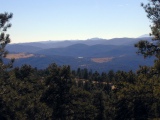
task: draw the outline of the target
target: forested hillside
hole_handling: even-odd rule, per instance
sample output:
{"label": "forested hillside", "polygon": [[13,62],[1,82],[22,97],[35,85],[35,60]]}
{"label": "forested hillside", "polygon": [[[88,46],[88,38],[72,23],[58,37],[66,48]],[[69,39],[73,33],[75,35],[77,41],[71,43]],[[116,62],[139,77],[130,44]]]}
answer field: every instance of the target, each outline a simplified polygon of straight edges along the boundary
{"label": "forested hillside", "polygon": [[[115,71],[120,70],[127,71],[125,72],[132,70],[135,72],[139,67],[139,65],[143,65],[152,66],[155,58],[153,57],[148,58],[144,59],[145,58],[141,55],[137,55],[136,53],[137,49],[134,47],[134,43],[138,42],[138,40],[145,39],[151,41],[151,37],[149,38],[139,38],[135,39],[129,38],[120,38],[108,40],[104,40],[98,39],[82,41],[67,41],[69,42],[67,45],[63,43],[67,43],[65,41],[55,42],[52,41],[48,42],[41,42],[41,45],[39,42],[35,43],[31,43],[11,44],[6,47],[6,48],[9,52],[8,56],[5,58],[15,58],[16,60],[13,65],[13,67],[19,67],[25,63],[39,69],[43,69],[47,68],[49,64],[55,63],[58,65],[70,65],[71,69],[75,70],[79,68],[84,68],[91,69],[94,71],[103,72],[107,72],[111,69]],[[59,44],[63,45],[63,44],[67,46],[66,47],[60,47],[54,48],[54,45],[50,48],[52,44]],[[41,48],[42,45],[46,46],[50,45],[50,47],[46,48]],[[77,43],[80,42],[82,43]],[[24,54],[23,56],[21,55]]]}
{"label": "forested hillside", "polygon": [[1,13],[0,16],[0,120],[84,120],[147,120],[147,119],[151,120],[160,119],[160,51],[159,47],[160,33],[160,24],[159,20],[160,2],[159,0],[151,0],[151,4],[143,5],[142,6],[148,14],[149,19],[153,22],[151,26],[152,35],[154,36],[153,42],[145,41],[140,41],[134,45],[137,49],[137,53],[143,55],[145,58],[153,56],[155,59],[153,66],[140,66],[136,72],[131,71],[127,72],[121,70],[117,71],[110,70],[107,72],[101,72],[95,71],[85,68],[84,69],[80,68],[74,70],[68,65],[62,65],[60,66],[54,63],[50,64],[46,69],[41,69],[41,70],[26,64],[19,67],[13,68],[14,59],[10,59],[8,63],[4,63],[4,59],[7,55],[6,46],[10,41],[10,37],[7,31],[11,26],[10,21],[13,15],[12,13]]}

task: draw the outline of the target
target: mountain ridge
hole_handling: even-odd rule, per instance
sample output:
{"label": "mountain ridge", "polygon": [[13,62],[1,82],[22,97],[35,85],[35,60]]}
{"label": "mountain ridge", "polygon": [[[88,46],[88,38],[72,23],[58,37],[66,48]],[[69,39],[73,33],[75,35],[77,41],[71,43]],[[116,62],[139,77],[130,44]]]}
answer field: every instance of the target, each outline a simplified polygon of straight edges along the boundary
{"label": "mountain ridge", "polygon": [[[73,41],[61,41],[57,42],[53,41],[45,42],[34,42],[34,44],[30,43],[12,44],[7,45],[7,50],[11,53],[20,53],[33,54],[33,56],[22,58],[16,59],[14,67],[19,66],[23,64],[29,64],[40,69],[44,69],[45,68],[50,64],[54,62],[58,64],[59,65],[70,65],[72,69],[77,69],[78,67],[91,69],[96,70],[101,72],[111,70],[109,69],[118,70],[122,70],[126,71],[131,70],[136,71],[137,68],[138,70],[139,65],[147,65],[149,66],[153,64],[153,58],[144,59],[141,55],[136,55],[137,48],[134,47],[134,44],[138,42],[140,40],[146,39],[150,41],[151,41],[151,38],[116,38],[109,40],[100,39],[98,38],[99,39],[79,41],[81,40]],[[103,61],[104,62],[99,62],[99,61]]]}

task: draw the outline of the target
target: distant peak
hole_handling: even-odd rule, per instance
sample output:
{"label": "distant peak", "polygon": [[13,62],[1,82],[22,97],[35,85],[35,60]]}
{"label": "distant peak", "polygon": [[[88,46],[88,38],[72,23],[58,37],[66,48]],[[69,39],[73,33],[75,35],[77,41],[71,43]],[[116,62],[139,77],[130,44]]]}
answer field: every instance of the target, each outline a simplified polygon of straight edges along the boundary
{"label": "distant peak", "polygon": [[97,40],[101,39],[102,41],[102,38],[95,37],[95,38],[86,39],[89,40]]}
{"label": "distant peak", "polygon": [[150,36],[149,34],[145,34],[138,37],[139,38],[149,37],[153,37],[154,36]]}

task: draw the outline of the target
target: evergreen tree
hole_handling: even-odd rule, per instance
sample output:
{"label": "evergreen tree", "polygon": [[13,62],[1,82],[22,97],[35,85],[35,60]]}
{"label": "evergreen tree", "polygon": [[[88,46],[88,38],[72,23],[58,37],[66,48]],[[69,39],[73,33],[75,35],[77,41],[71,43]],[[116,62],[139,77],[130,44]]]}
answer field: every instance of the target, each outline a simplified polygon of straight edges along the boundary
{"label": "evergreen tree", "polygon": [[72,111],[73,111],[72,115],[72,119],[75,120],[95,120],[95,119],[97,115],[96,110],[97,112],[96,108],[97,107],[93,105],[93,98],[92,94],[88,91],[85,90],[81,88],[74,88],[74,86],[71,90],[72,96],[73,94],[72,105]]}
{"label": "evergreen tree", "polygon": [[106,104],[107,100],[105,95],[103,91],[96,91],[94,94],[94,104],[97,109],[97,114],[96,112],[97,116],[96,119],[99,120],[106,120],[107,116],[106,115],[106,107],[110,107],[108,106],[106,106]]}
{"label": "evergreen tree", "polygon": [[154,56],[158,59],[155,60],[155,64],[154,65],[151,69],[150,71],[155,73],[154,74],[160,73],[160,1],[158,0],[150,0],[148,4],[144,5],[142,2],[142,7],[143,7],[147,14],[147,17],[151,20],[152,24],[150,27],[151,27],[151,34],[149,34],[153,36],[153,42],[143,41],[138,42],[140,43],[135,44],[135,47],[138,47],[138,53],[145,55],[143,56],[145,57],[150,56]]}
{"label": "evergreen tree", "polygon": [[70,119],[71,111],[71,101],[72,97],[70,93],[70,90],[73,84],[72,83],[71,75],[70,71],[70,67],[68,66],[59,67],[55,64],[51,64],[48,68],[49,72],[49,74],[46,80],[46,84],[47,88],[44,92],[42,96],[41,101],[46,103],[48,106],[49,107],[53,110],[52,115],[52,119],[56,119],[63,120]]}
{"label": "evergreen tree", "polygon": [[11,119],[15,117],[13,117],[14,113],[10,108],[5,100],[5,97],[6,99],[8,94],[6,94],[10,91],[10,87],[7,84],[8,81],[7,80],[9,77],[8,72],[7,74],[6,68],[9,66],[4,65],[3,60],[3,59],[7,54],[7,50],[6,52],[5,48],[8,43],[10,43],[10,39],[9,34],[6,34],[7,30],[7,29],[11,27],[11,24],[9,22],[11,19],[13,15],[11,14],[13,13],[8,14],[10,13],[1,13],[0,16],[0,87],[1,85],[0,90],[0,118],[5,120],[6,119]]}
{"label": "evergreen tree", "polygon": [[[1,13],[0,16],[0,69],[5,69],[6,67],[3,63],[3,57],[6,57],[7,53],[8,53],[5,49],[6,45],[11,42],[9,34],[6,34],[7,30],[7,29],[11,27],[11,24],[9,22],[11,19],[13,15],[12,13],[8,14],[10,13]],[[13,60],[11,60],[11,63],[13,63]],[[9,65],[11,65],[10,63]]]}

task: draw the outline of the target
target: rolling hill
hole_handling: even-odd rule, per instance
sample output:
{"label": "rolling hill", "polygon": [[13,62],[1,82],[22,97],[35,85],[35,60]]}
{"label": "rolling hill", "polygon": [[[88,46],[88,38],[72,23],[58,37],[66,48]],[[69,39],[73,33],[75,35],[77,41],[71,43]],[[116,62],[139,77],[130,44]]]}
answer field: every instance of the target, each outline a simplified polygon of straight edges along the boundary
{"label": "rolling hill", "polygon": [[[108,40],[96,38],[94,39],[83,40],[67,41],[51,41],[39,42],[29,43],[11,44],[7,45],[7,50],[11,53],[17,54],[21,53],[25,53],[26,57],[25,56],[21,57],[17,57],[16,62],[15,60],[14,66],[20,66],[23,64],[29,64],[40,69],[46,68],[49,64],[53,63],[53,62],[58,64],[59,65],[70,65],[72,69],[77,69],[78,67],[82,68],[86,68],[99,71],[100,72],[112,70],[122,70],[127,71],[131,70],[135,71],[138,69],[139,65],[152,65],[153,63],[154,58],[150,58],[144,59],[141,55],[137,55],[136,53],[137,49],[133,46],[141,39],[137,38],[117,38],[109,40]],[[151,41],[151,38],[140,38],[142,39],[146,39],[150,41]]]}

